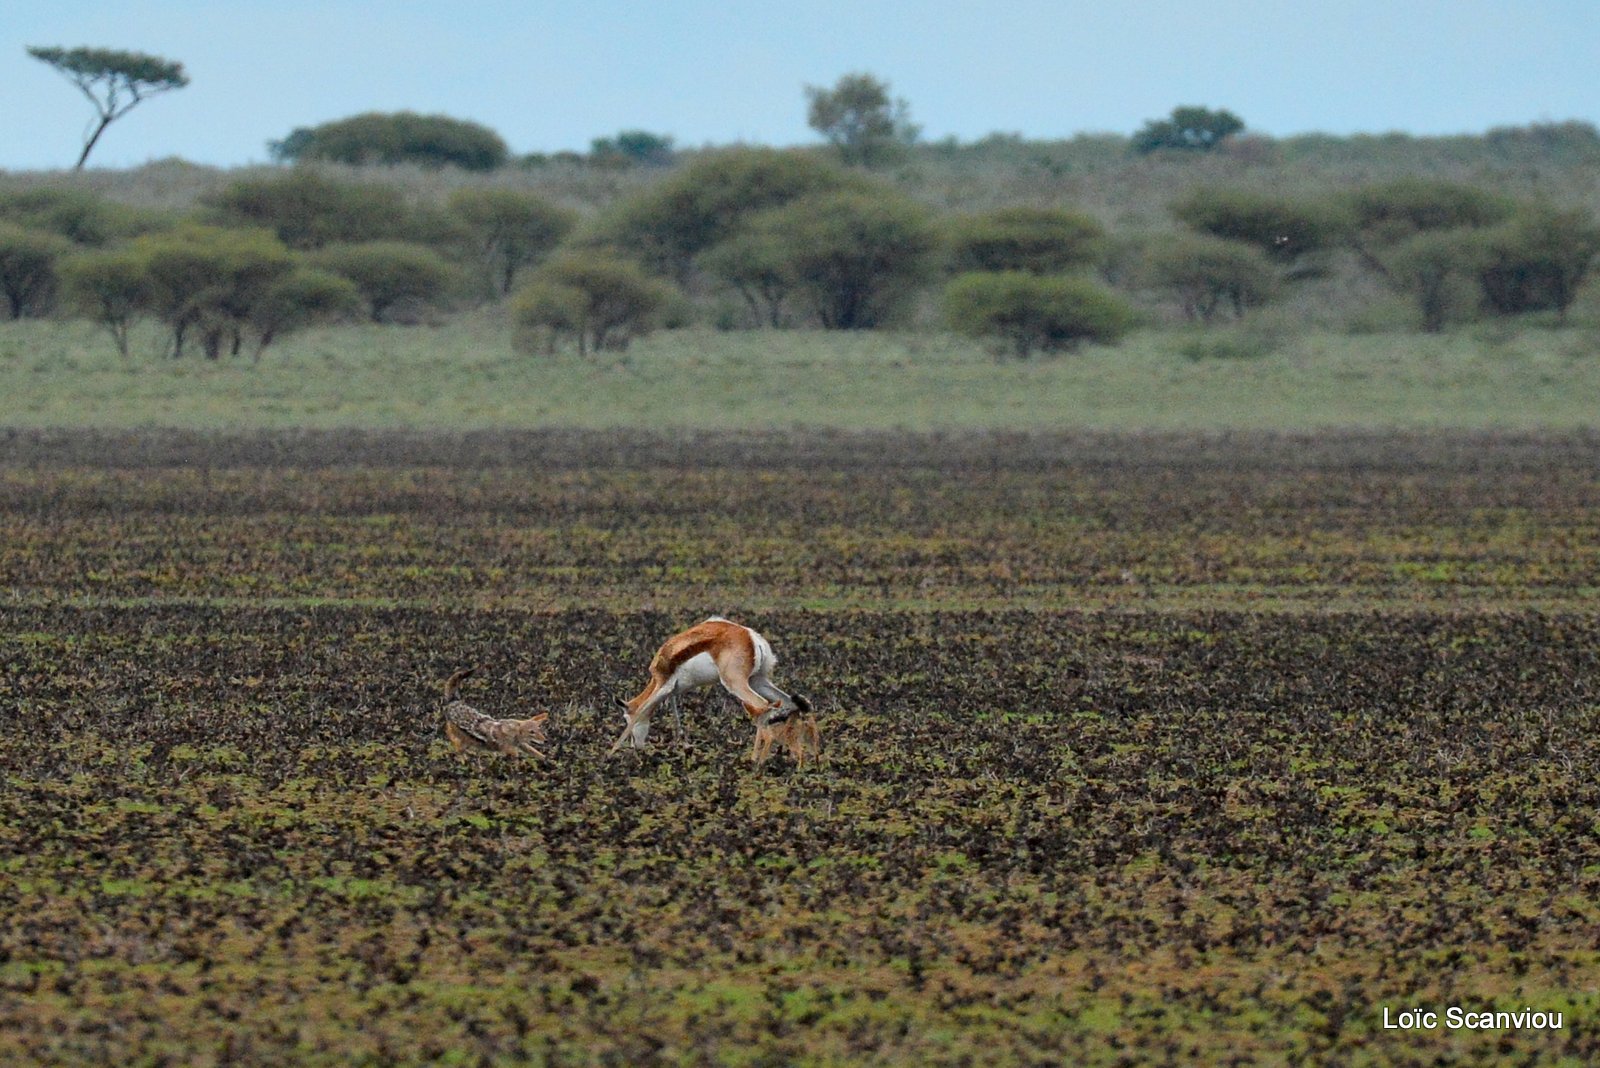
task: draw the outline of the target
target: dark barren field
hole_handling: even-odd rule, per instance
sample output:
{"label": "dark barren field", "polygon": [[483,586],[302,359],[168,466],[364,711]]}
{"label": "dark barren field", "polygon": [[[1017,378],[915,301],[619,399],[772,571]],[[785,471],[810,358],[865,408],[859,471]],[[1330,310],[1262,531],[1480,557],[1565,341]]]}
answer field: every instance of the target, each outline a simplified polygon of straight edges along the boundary
{"label": "dark barren field", "polygon": [[[1600,437],[1475,435],[1030,436],[482,434],[39,434],[0,439],[0,1063],[62,1065],[702,1064],[1594,1063],[1600,1051]],[[816,702],[828,747],[818,767],[746,764],[750,729],[731,702],[710,691],[685,702],[686,751],[663,716],[646,754],[604,757],[619,724],[609,698],[634,691],[660,638],[713,612],[741,618],[770,636],[784,661],[776,676]],[[439,679],[465,663],[481,666],[468,697],[490,712],[551,711],[554,762],[457,758],[439,732]],[[1562,1030],[1385,1031],[1383,1008],[1560,1011]]]}

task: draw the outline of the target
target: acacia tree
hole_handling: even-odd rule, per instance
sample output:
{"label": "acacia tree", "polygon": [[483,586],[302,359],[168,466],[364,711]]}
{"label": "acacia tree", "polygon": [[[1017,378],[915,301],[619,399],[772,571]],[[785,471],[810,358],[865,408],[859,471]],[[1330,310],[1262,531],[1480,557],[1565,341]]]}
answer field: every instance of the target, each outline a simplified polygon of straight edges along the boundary
{"label": "acacia tree", "polygon": [[789,320],[787,302],[796,284],[789,266],[789,248],[767,232],[741,232],[713,247],[701,256],[697,263],[708,272],[731,285],[745,301],[754,322],[776,328],[786,326]]}
{"label": "acacia tree", "polygon": [[625,130],[610,138],[592,139],[590,157],[597,162],[658,167],[671,164],[674,158],[673,137],[640,130]]}
{"label": "acacia tree", "polygon": [[1126,303],[1087,279],[1056,275],[1040,275],[1018,270],[1012,271],[966,273],[953,280],[943,296],[946,320],[956,331],[970,336],[994,338],[1023,360],[1037,350],[1049,352],[1069,351],[1085,341],[1113,344],[1134,326],[1137,314]]}
{"label": "acacia tree", "polygon": [[459,283],[457,268],[429,248],[409,242],[373,241],[327,247],[311,257],[313,265],[351,281],[359,292],[370,320],[375,323],[396,321],[395,310],[414,310],[442,304]]}
{"label": "acacia tree", "polygon": [[546,334],[548,351],[554,352],[557,338],[570,335],[577,340],[580,356],[607,351],[625,351],[632,340],[646,335],[661,324],[676,294],[668,283],[651,277],[635,264],[599,251],[575,251],[543,265],[513,299],[512,316],[520,331]]}
{"label": "acacia tree", "polygon": [[1229,309],[1236,319],[1243,318],[1248,309],[1268,303],[1273,294],[1275,275],[1265,252],[1249,244],[1202,234],[1176,236],[1151,253],[1149,267],[1155,285],[1174,293],[1186,318],[1192,321],[1210,322]]}
{"label": "acacia tree", "polygon": [[1562,322],[1590,271],[1600,256],[1600,226],[1585,209],[1559,210],[1547,205],[1529,206],[1504,225],[1484,232],[1485,259],[1480,266],[1479,281],[1485,304],[1497,314],[1507,315],[1552,307]]}
{"label": "acacia tree", "polygon": [[846,163],[868,166],[894,159],[907,146],[914,143],[920,131],[909,119],[909,109],[904,99],[890,99],[888,84],[866,73],[853,73],[842,76],[832,89],[806,85],[805,92],[808,102],[808,123],[837,147]]}
{"label": "acacia tree", "polygon": [[1464,228],[1423,231],[1399,244],[1389,257],[1388,276],[1390,282],[1417,301],[1423,331],[1430,333],[1441,333],[1450,315],[1471,302],[1471,280],[1484,265],[1488,256],[1482,232]]}
{"label": "acacia tree", "polygon": [[149,96],[186,86],[190,82],[180,63],[137,52],[92,48],[28,47],[29,55],[51,66],[79,88],[96,109],[98,120],[92,124],[74,169],[82,170],[90,153],[108,126]]}
{"label": "acacia tree", "polygon": [[794,300],[826,329],[853,330],[878,327],[929,274],[938,238],[925,208],[893,191],[856,190],[811,194],[751,218],[746,233],[777,257],[770,265],[788,283]]}
{"label": "acacia tree", "polygon": [[150,295],[144,257],[137,252],[121,248],[86,252],[64,261],[62,275],[69,303],[109,333],[121,355],[128,358],[131,328],[147,308]]}
{"label": "acacia tree", "polygon": [[237,230],[189,224],[165,233],[148,235],[130,242],[127,249],[141,257],[145,278],[144,305],[171,328],[170,355],[181,358],[188,338],[198,336],[207,359],[218,359],[224,347],[238,355],[253,312],[269,288],[294,269],[295,262],[288,248],[267,230]]}
{"label": "acacia tree", "polygon": [[308,128],[297,128],[281,141],[270,141],[267,148],[274,157],[285,162],[324,160],[358,165],[413,163],[432,168],[450,165],[471,171],[490,171],[506,164],[510,152],[504,140],[494,131],[480,124],[443,115],[423,115],[411,112],[384,113],[370,112]]}
{"label": "acacia tree", "polygon": [[1229,188],[1201,187],[1169,206],[1174,217],[1200,233],[1254,245],[1275,261],[1288,265],[1329,248],[1346,238],[1351,228],[1351,215],[1342,205],[1325,200],[1307,200]]}
{"label": "acacia tree", "polygon": [[694,257],[734,234],[753,215],[811,193],[837,189],[853,180],[836,168],[804,153],[766,148],[738,148],[702,155],[681,170],[612,208],[580,241],[582,245],[625,250],[630,257],[659,272],[671,274],[681,286],[691,280]]}
{"label": "acacia tree", "polygon": [[58,278],[57,267],[59,261],[71,247],[66,240],[53,234],[28,230],[0,220],[0,299],[0,316],[9,313],[10,319],[20,319],[25,315],[46,313],[53,302]]}
{"label": "acacia tree", "polygon": [[360,290],[349,279],[313,268],[297,267],[270,284],[248,308],[243,323],[255,337],[254,359],[259,360],[267,347],[278,338],[315,323],[335,321],[351,316],[363,309]]}
{"label": "acacia tree", "polygon": [[415,214],[398,189],[385,185],[335,181],[313,171],[296,170],[289,173],[239,179],[220,190],[203,196],[202,202],[210,208],[215,221],[227,227],[260,227],[272,230],[287,246],[305,252],[333,244],[401,238]]}
{"label": "acacia tree", "polygon": [[449,210],[467,229],[469,237],[490,273],[497,293],[503,296],[511,293],[519,270],[536,264],[558,245],[574,225],[574,215],[530,191],[511,189],[468,189],[460,189],[450,197]]}
{"label": "acacia tree", "polygon": [[1131,147],[1137,153],[1146,154],[1161,150],[1204,152],[1214,150],[1227,138],[1243,130],[1245,125],[1242,119],[1227,109],[1214,110],[1198,106],[1181,106],[1173,109],[1168,119],[1150,119],[1133,137]]}

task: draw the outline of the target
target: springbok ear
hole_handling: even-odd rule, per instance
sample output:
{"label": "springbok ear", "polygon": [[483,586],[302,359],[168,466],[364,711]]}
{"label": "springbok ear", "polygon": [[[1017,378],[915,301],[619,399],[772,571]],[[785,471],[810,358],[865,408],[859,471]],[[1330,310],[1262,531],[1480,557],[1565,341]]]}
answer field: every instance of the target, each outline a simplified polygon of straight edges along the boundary
{"label": "springbok ear", "polygon": [[628,702],[621,698],[614,698],[615,703],[625,711],[629,710]]}

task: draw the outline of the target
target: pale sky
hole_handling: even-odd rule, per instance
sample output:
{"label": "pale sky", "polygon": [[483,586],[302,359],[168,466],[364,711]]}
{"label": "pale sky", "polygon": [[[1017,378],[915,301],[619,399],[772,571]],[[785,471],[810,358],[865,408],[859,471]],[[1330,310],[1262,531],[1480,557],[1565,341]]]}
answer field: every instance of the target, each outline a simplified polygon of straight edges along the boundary
{"label": "pale sky", "polygon": [[634,128],[669,135],[682,147],[742,141],[783,145],[812,142],[801,88],[862,69],[888,81],[929,138],[975,139],[995,130],[1048,139],[1102,131],[1129,133],[1181,103],[1230,108],[1260,133],[1460,133],[1542,121],[1600,121],[1600,0],[1075,0],[1003,2],[828,0],[771,4],[717,0],[553,0],[462,2],[343,0],[0,0],[0,170],[70,167],[92,112],[74,87],[23,50],[30,45],[113,47],[148,52],[185,63],[191,86],[147,101],[106,132],[90,166],[123,167],[171,156],[224,167],[266,160],[266,144],[295,128],[370,110],[442,113],[493,127],[516,152],[587,149],[591,139]]}

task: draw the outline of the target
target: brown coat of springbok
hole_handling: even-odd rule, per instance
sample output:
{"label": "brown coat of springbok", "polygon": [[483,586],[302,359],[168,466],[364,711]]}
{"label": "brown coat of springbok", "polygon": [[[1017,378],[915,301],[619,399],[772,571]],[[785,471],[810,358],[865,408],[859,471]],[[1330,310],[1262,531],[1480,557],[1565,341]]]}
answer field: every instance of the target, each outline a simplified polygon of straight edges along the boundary
{"label": "brown coat of springbok", "polygon": [[783,743],[800,765],[820,753],[820,735],[810,702],[802,696],[788,694],[770,682],[770,673],[778,661],[768,641],[755,630],[716,616],[666,639],[650,663],[650,678],[644,689],[630,700],[617,702],[624,709],[625,727],[609,752],[614,753],[628,745],[642,749],[648,737],[651,714],[667,697],[718,682],[739,701],[757,728],[751,755],[753,763],[766,760],[774,743]]}

